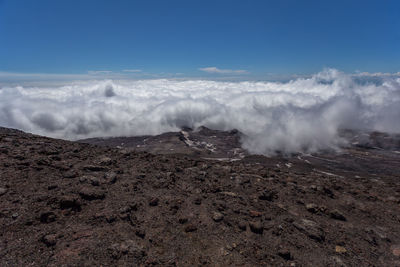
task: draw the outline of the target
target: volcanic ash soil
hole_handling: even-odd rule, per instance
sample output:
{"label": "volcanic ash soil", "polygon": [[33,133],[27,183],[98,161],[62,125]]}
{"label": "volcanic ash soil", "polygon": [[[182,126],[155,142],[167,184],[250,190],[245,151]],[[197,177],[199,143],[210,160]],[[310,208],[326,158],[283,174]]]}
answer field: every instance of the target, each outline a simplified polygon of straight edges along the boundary
{"label": "volcanic ash soil", "polygon": [[13,130],[1,129],[0,137],[0,266],[196,266],[200,265],[227,266],[400,266],[400,190],[398,173],[392,171],[381,176],[368,176],[368,173],[340,175],[320,170],[322,166],[314,166],[312,162],[299,162],[277,165],[276,160],[260,156],[247,156],[237,161],[219,161],[179,154],[157,155],[40,137]]}

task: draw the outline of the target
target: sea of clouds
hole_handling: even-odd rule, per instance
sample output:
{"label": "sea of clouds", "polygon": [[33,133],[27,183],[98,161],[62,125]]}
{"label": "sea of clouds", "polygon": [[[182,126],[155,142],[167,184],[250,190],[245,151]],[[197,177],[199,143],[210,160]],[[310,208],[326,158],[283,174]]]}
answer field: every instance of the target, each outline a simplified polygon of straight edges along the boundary
{"label": "sea of clouds", "polygon": [[400,132],[400,77],[384,77],[378,82],[369,82],[333,69],[327,69],[308,78],[300,78],[287,82],[226,82],[203,80],[171,80],[167,79],[145,80],[106,80],[66,82],[62,85],[20,86],[0,85],[0,126],[15,128],[42,135],[73,140],[94,137],[146,135],[178,130],[183,126],[195,128],[203,125],[210,128],[224,130],[237,129],[245,134],[242,139],[243,147],[254,153],[269,154],[279,151],[286,153],[297,152],[312,152],[322,149],[334,149],[344,144],[338,133],[338,129],[363,129],[390,132]]}

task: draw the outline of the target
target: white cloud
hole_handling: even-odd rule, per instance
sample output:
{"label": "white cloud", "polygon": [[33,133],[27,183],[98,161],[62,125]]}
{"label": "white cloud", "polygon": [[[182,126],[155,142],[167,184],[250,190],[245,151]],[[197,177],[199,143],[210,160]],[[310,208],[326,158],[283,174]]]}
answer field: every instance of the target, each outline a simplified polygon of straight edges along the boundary
{"label": "white cloud", "polygon": [[138,69],[126,69],[122,71],[124,72],[137,73],[142,72],[142,70]]}
{"label": "white cloud", "polygon": [[207,67],[203,68],[199,68],[199,70],[209,73],[224,74],[244,74],[249,73],[245,70],[238,70],[224,69],[220,69],[216,67]]}
{"label": "white cloud", "polygon": [[93,75],[97,75],[112,74],[113,72],[114,71],[104,70],[92,70],[87,72],[89,73],[88,74]]}
{"label": "white cloud", "polygon": [[245,134],[242,140],[244,147],[255,153],[270,154],[277,150],[285,152],[314,151],[320,149],[335,148],[344,141],[338,137],[338,128],[359,128],[395,132],[400,132],[400,78],[385,75],[381,84],[359,83],[349,75],[333,70],[326,70],[307,78],[300,78],[287,82],[229,82],[198,80],[178,80],[162,79],[134,81],[130,80],[93,80],[65,82],[61,85],[40,85],[20,86],[6,85],[0,86],[0,125],[49,136],[70,139],[75,139],[99,136],[124,136],[154,134],[177,130],[182,126],[197,127],[203,125],[211,128],[226,130],[236,128]]}
{"label": "white cloud", "polygon": [[377,72],[373,73],[367,72],[358,72],[353,76],[366,77],[386,77],[391,76],[395,77],[396,76],[400,76],[400,72],[392,73],[387,73]]}

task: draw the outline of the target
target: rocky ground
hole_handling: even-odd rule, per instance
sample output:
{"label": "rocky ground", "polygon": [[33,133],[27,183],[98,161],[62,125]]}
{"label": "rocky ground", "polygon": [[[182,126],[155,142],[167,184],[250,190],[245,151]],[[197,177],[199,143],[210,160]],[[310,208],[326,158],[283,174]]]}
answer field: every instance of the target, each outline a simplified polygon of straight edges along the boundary
{"label": "rocky ground", "polygon": [[[341,152],[307,155],[294,155],[290,158],[255,156],[249,155],[234,144],[238,139],[236,131],[220,133],[205,129],[195,132],[186,129],[179,133],[168,133],[163,137],[145,137],[132,142],[128,147],[120,143],[129,143],[129,139],[109,139],[106,143],[91,139],[104,146],[52,139],[0,128],[0,266],[148,266],[152,265],[173,266],[360,266],[400,266],[400,156],[398,139],[374,132],[361,144],[359,134],[346,133],[353,144]],[[146,149],[139,149],[146,138],[150,148]]]}

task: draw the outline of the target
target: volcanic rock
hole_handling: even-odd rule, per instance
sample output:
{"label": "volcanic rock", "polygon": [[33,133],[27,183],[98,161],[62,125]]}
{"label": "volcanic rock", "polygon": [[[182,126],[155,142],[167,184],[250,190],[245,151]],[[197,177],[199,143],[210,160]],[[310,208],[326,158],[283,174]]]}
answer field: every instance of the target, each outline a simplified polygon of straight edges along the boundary
{"label": "volcanic rock", "polygon": [[251,222],[249,223],[250,229],[253,233],[262,234],[263,232],[263,226],[261,222],[259,221],[255,221],[257,222]]}
{"label": "volcanic rock", "polygon": [[6,194],[7,190],[6,188],[0,188],[0,196],[1,196],[5,194]]}
{"label": "volcanic rock", "polygon": [[215,222],[219,222],[223,220],[224,217],[222,213],[218,212],[214,212],[212,216],[212,218]]}
{"label": "volcanic rock", "polygon": [[338,220],[345,221],[346,221],[346,217],[340,212],[337,210],[332,210],[330,213],[331,218]]}
{"label": "volcanic rock", "polygon": [[197,226],[193,224],[190,224],[188,225],[184,228],[185,233],[186,232],[192,232],[197,231]]}
{"label": "volcanic rock", "polygon": [[81,188],[78,193],[83,199],[91,201],[91,200],[104,199],[105,197],[105,191],[103,190],[96,189],[92,188],[88,188],[84,187],[85,188]]}
{"label": "volcanic rock", "polygon": [[57,235],[53,234],[47,234],[49,235],[44,235],[41,240],[41,241],[49,247],[52,246],[56,245],[57,241]]}

